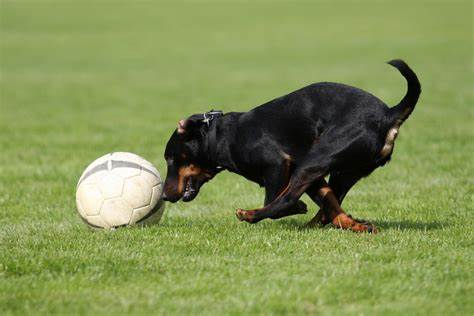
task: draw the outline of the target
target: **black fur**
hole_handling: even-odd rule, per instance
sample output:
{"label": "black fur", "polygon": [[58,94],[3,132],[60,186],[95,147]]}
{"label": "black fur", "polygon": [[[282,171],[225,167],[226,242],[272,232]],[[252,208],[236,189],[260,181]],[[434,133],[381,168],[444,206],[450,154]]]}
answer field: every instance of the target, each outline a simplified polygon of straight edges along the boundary
{"label": "black fur", "polygon": [[[265,218],[276,218],[302,212],[306,209],[299,199],[304,192],[308,193],[316,200],[312,189],[325,175],[330,175],[329,185],[341,203],[348,190],[360,179],[390,160],[391,150],[387,156],[381,155],[389,129],[399,126],[412,113],[421,91],[420,84],[414,72],[401,60],[393,60],[388,63],[397,68],[408,82],[408,91],[399,104],[391,108],[375,96],[360,89],[342,84],[325,82],[310,85],[261,105],[247,112],[231,112],[213,120],[209,126],[202,122],[203,114],[197,114],[188,118],[180,129],[175,131],[167,144],[165,155],[168,165],[168,173],[165,185],[165,199],[174,202],[185,196],[185,200],[193,200],[201,186],[221,170],[227,170],[241,175],[266,188],[264,207],[254,214],[253,223]],[[208,139],[211,132],[215,134],[215,140]],[[182,181],[182,189],[179,193],[179,181]],[[192,165],[191,169],[182,168]]]}

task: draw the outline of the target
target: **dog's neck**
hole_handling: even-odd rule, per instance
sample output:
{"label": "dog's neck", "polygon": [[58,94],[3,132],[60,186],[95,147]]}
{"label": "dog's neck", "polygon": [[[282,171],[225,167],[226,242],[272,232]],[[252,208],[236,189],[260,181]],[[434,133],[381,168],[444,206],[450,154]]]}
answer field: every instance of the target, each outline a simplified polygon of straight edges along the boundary
{"label": "dog's neck", "polygon": [[219,165],[219,144],[217,134],[218,126],[217,128],[219,118],[216,118],[208,122],[208,126],[207,131],[205,145],[206,143],[206,147],[205,152],[207,153],[208,159],[211,165],[218,170],[223,169],[223,167]]}
{"label": "dog's neck", "polygon": [[234,171],[238,169],[230,154],[231,153],[229,140],[233,139],[236,132],[237,118],[242,114],[233,112],[231,113],[227,113],[220,117],[213,120],[211,123],[207,132],[207,136],[205,141],[206,151],[210,164],[219,171],[225,169],[230,171]]}

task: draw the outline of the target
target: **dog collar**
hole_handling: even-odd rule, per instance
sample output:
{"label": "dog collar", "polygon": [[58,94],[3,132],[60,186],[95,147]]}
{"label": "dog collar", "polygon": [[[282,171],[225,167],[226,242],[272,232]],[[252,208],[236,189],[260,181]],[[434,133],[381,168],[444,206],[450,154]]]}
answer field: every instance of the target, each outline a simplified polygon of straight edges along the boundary
{"label": "dog collar", "polygon": [[213,120],[222,116],[223,116],[223,112],[218,110],[210,110],[212,111],[205,112],[203,115],[203,120],[202,120],[210,129],[210,125]]}
{"label": "dog collar", "polygon": [[[221,111],[216,110],[212,110],[203,114],[203,122],[207,125],[208,129],[208,151],[210,160],[213,161],[216,156],[217,152],[217,137],[216,133],[217,127],[215,126],[211,126],[213,121],[217,119],[218,118],[223,116],[223,112]],[[223,167],[219,166],[216,166],[216,169],[220,170]]]}

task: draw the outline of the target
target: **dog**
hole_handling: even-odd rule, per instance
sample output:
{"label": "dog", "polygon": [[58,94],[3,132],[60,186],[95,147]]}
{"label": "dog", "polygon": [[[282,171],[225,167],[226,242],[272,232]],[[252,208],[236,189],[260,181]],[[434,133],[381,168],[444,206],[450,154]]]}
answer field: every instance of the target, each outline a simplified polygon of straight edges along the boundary
{"label": "dog", "polygon": [[266,218],[275,219],[307,212],[307,207],[300,199],[305,192],[320,208],[308,226],[331,224],[338,228],[361,232],[377,233],[377,229],[373,224],[352,218],[340,206],[349,190],[362,178],[367,176],[377,168],[384,165],[390,160],[400,127],[413,111],[421,92],[421,86],[415,73],[403,60],[395,59],[387,63],[397,68],[408,84],[407,93],[398,104],[391,108],[372,94],[348,85],[328,82],[315,83],[263,104],[247,112],[229,112],[213,111],[194,115],[179,121],[166,146],[164,157],[167,163],[167,175],[164,186],[163,199],[173,203],[181,200],[187,203],[195,198],[203,185],[224,170],[236,173],[265,188],[264,207],[249,210],[237,209],[236,215],[239,220],[254,224]]}

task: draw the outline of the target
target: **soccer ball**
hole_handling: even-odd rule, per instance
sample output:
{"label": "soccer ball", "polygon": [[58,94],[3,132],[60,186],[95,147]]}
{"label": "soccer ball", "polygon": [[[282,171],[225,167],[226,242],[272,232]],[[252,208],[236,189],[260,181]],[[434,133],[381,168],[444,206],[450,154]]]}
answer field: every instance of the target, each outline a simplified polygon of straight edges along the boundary
{"label": "soccer ball", "polygon": [[164,211],[164,202],[162,198],[162,182],[159,172],[151,163],[137,155],[125,152],[113,152],[98,158],[87,167],[78,181],[76,193],[76,201],[77,209],[82,219],[89,225],[95,228],[104,228],[108,229],[140,223],[155,223],[159,221]]}

